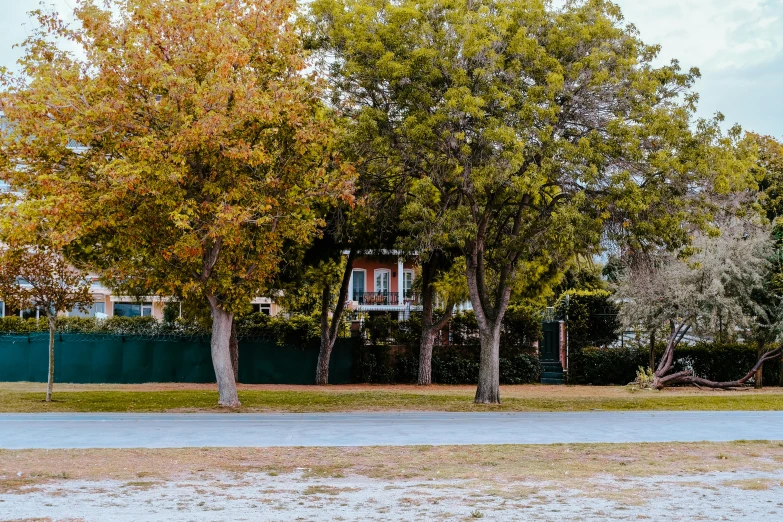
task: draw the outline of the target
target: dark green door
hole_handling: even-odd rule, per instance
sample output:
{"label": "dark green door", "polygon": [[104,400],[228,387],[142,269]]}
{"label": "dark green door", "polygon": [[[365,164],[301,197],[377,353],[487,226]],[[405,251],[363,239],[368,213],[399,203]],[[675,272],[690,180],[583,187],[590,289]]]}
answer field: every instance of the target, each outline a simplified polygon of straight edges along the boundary
{"label": "dark green door", "polygon": [[540,361],[559,361],[559,346],[560,322],[544,322],[542,325],[543,337],[542,344],[540,348]]}

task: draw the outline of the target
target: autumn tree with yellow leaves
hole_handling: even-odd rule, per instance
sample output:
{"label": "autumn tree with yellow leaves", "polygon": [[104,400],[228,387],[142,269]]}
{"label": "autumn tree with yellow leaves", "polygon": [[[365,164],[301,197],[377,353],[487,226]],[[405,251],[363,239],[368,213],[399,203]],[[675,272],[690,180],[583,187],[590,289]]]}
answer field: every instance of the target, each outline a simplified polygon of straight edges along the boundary
{"label": "autumn tree with yellow leaves", "polygon": [[3,232],[11,241],[34,232],[38,223],[47,223],[53,243],[63,247],[71,261],[100,270],[105,281],[132,295],[156,294],[208,301],[212,317],[211,349],[221,407],[239,406],[229,347],[233,316],[248,306],[249,299],[266,289],[287,248],[311,241],[322,221],[318,210],[338,199],[351,201],[351,170],[331,151],[336,129],[322,101],[318,83],[309,73],[293,13],[297,4],[290,0],[80,0],[74,10],[75,23],[66,25],[56,12],[35,11],[39,28],[26,40],[18,74],[2,70],[2,108],[12,125],[2,142],[0,173],[20,194],[3,220]]}

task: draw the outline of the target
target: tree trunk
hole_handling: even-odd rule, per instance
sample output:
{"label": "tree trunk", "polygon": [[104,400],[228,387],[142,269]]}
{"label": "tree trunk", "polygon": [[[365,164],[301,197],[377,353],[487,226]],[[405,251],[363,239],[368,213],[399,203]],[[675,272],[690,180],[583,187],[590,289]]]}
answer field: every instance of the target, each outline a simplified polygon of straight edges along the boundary
{"label": "tree trunk", "polygon": [[488,404],[500,403],[499,382],[499,353],[500,331],[504,315],[507,309],[511,293],[510,283],[513,279],[515,261],[511,261],[500,272],[498,285],[490,298],[485,272],[483,253],[479,238],[471,246],[471,254],[466,256],[466,275],[471,304],[478,324],[481,349],[479,375],[475,403]]}
{"label": "tree trunk", "polygon": [[[756,371],[754,377],[754,387],[757,389],[761,389],[763,386],[762,378],[763,370],[763,363]],[[757,341],[757,360],[759,360],[763,357],[765,344],[763,339],[759,338]]]}
{"label": "tree trunk", "polygon": [[48,314],[49,338],[49,361],[47,385],[46,398],[46,402],[51,402],[52,398],[54,380],[55,366],[55,334],[56,318],[50,314]]}
{"label": "tree trunk", "polygon": [[328,384],[329,370],[330,359],[335,340],[331,335],[331,323],[329,320],[329,303],[331,295],[331,287],[327,284],[323,286],[322,299],[321,324],[321,336],[319,352],[316,371],[316,384],[320,385],[324,385]]}
{"label": "tree trunk", "polygon": [[218,405],[222,407],[235,408],[240,406],[237,391],[230,351],[231,335],[233,320],[233,314],[223,310],[215,296],[208,296],[212,317],[211,354],[218,387],[219,397]]}
{"label": "tree trunk", "polygon": [[446,304],[443,317],[436,321],[434,317],[434,308],[435,292],[432,284],[437,270],[437,260],[433,259],[422,264],[422,331],[420,341],[418,376],[417,384],[422,385],[432,385],[432,355],[436,335],[448,322],[453,314],[454,304],[450,302]]}
{"label": "tree trunk", "polygon": [[499,391],[499,353],[500,331],[500,321],[497,322],[486,329],[480,331],[481,354],[480,358],[479,379],[474,402],[484,404],[497,404],[501,403]]}
{"label": "tree trunk", "polygon": [[331,354],[338,335],[338,330],[344,309],[354,260],[356,255],[356,247],[351,247],[346,262],[336,305],[330,322],[329,318],[331,294],[331,286],[326,282],[323,287],[321,309],[321,338],[316,371],[316,385],[328,385],[329,375],[329,369]]}
{"label": "tree trunk", "polygon": [[653,329],[650,334],[649,360],[649,367],[651,370],[655,368],[655,330]]}
{"label": "tree trunk", "polygon": [[420,341],[420,347],[418,373],[418,377],[417,381],[418,385],[428,386],[432,384],[432,358],[434,342],[434,331],[422,328],[422,333]]}
{"label": "tree trunk", "polygon": [[236,326],[236,322],[232,320],[231,332],[230,341],[230,353],[231,361],[234,377],[235,382],[239,382],[239,352],[237,330]]}

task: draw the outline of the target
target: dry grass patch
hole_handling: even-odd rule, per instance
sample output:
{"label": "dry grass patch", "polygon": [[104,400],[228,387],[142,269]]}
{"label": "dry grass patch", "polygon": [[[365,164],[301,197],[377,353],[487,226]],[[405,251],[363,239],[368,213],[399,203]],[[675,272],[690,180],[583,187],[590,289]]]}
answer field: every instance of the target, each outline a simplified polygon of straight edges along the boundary
{"label": "dry grass patch", "polygon": [[743,490],[752,491],[762,491],[771,489],[776,486],[781,486],[781,483],[768,480],[747,479],[743,480],[732,480],[722,481],[720,485],[738,488]]}
{"label": "dry grass patch", "polygon": [[358,491],[358,488],[343,488],[335,487],[324,485],[313,485],[307,487],[303,492],[304,495],[329,495],[336,496],[342,493],[347,492]]}
{"label": "dry grass patch", "polygon": [[[0,450],[0,491],[22,491],[37,484],[70,478],[95,480],[114,479],[151,487],[159,481],[209,477],[214,473],[235,473],[258,472],[272,475],[297,472],[306,477],[337,477],[356,475],[387,480],[412,479],[424,481],[453,479],[501,482],[547,481],[569,479],[586,479],[603,475],[612,475],[620,478],[743,470],[752,471],[774,471],[783,468],[783,445],[776,442],[748,442],[742,443],[616,444],[569,444],[537,446],[498,445],[494,446],[380,447],[346,448],[216,448],[184,449]],[[154,477],[156,480],[139,480],[140,477]],[[532,492],[520,492],[524,497]]]}

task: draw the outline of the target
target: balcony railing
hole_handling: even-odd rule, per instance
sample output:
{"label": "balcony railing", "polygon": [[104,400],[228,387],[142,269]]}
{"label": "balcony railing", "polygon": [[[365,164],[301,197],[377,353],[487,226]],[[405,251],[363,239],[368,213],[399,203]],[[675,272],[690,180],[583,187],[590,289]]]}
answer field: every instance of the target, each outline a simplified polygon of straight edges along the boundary
{"label": "balcony railing", "polygon": [[362,293],[352,293],[352,300],[358,302],[359,305],[393,305],[391,306],[410,304],[415,305],[419,304],[419,295],[412,292],[404,292],[403,300],[400,301],[398,292],[366,292]]}

